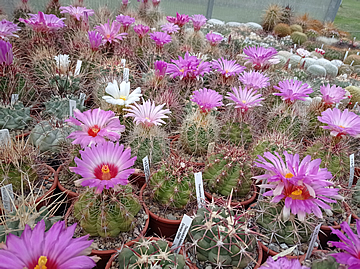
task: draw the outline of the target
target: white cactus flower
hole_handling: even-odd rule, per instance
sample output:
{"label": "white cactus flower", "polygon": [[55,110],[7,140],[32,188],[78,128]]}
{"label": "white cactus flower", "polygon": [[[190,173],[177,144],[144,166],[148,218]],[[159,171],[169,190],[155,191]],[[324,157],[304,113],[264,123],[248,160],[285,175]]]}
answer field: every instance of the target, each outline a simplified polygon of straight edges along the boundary
{"label": "white cactus flower", "polygon": [[133,92],[130,93],[130,82],[124,82],[126,81],[121,82],[120,86],[120,90],[116,80],[112,81],[114,82],[109,82],[107,88],[106,86],[105,92],[111,96],[104,96],[102,97],[106,102],[111,104],[123,106],[127,106],[140,100],[141,95],[142,96],[140,87],[136,88]]}

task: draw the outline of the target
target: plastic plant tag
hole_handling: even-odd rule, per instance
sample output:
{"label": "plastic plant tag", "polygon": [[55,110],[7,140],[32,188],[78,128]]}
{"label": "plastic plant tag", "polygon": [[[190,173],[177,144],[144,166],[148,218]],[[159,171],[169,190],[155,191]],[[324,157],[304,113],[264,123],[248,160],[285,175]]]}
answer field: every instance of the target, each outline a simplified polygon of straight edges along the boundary
{"label": "plastic plant tag", "polygon": [[273,255],[273,260],[275,261],[279,258],[289,255],[297,248],[297,245],[294,246],[283,251],[274,256]]}
{"label": "plastic plant tag", "polygon": [[185,238],[186,238],[187,234],[192,223],[192,218],[184,214],[184,215],[180,224],[179,228],[177,232],[171,248],[175,253],[179,253],[180,249],[180,247],[183,243]]}
{"label": "plastic plant tag", "polygon": [[18,101],[19,97],[19,95],[17,94],[12,94],[11,97],[11,106],[12,106]]}
{"label": "plastic plant tag", "polygon": [[74,100],[69,100],[69,116],[73,116],[73,112],[76,108],[76,101]]}
{"label": "plastic plant tag", "polygon": [[77,60],[76,68],[75,69],[74,76],[78,76],[79,75],[81,70],[82,62],[81,60]]}
{"label": "plastic plant tag", "polygon": [[80,93],[80,94],[79,98],[81,103],[80,103],[82,107],[84,105],[85,97],[86,99],[86,94],[84,93]]}
{"label": "plastic plant tag", "polygon": [[204,188],[203,183],[202,176],[202,172],[197,172],[199,173],[194,173],[195,179],[196,196],[197,198],[198,208],[201,208],[205,202]]}
{"label": "plastic plant tag", "polygon": [[[262,200],[263,198],[263,193],[265,192],[265,188],[260,188],[258,199],[258,200]],[[267,179],[265,179],[263,184],[267,184]]]}
{"label": "plastic plant tag", "polygon": [[339,106],[339,103],[336,103],[336,108],[340,107]]}
{"label": "plastic plant tag", "polygon": [[146,182],[148,183],[150,176],[150,168],[148,156],[147,156],[142,159],[143,165],[145,176]]}
{"label": "plastic plant tag", "polygon": [[123,73],[123,81],[128,82],[129,78],[129,69],[128,68],[124,68]]}
{"label": "plastic plant tag", "polygon": [[358,103],[359,102],[356,102],[353,108],[353,110],[356,110]]}
{"label": "plastic plant tag", "polygon": [[124,68],[126,64],[126,59],[121,59],[121,64]]}
{"label": "plastic plant tag", "polygon": [[14,196],[13,191],[12,184],[9,184],[2,187],[1,188],[1,195],[3,204],[6,211],[7,212],[13,212],[13,207],[12,205],[14,201]]}
{"label": "plastic plant tag", "polygon": [[355,162],[354,161],[354,154],[351,154],[350,157],[350,172],[349,181],[348,188],[351,188],[353,183],[354,175]]}
{"label": "plastic plant tag", "polygon": [[8,145],[10,142],[10,137],[9,130],[7,129],[3,129],[1,130],[0,131],[0,146],[3,145]]}
{"label": "plastic plant tag", "polygon": [[306,255],[305,259],[309,259],[312,253],[312,251],[314,247],[318,234],[320,230],[320,228],[322,224],[320,224],[316,226],[311,236],[311,238]]}
{"label": "plastic plant tag", "polygon": [[210,155],[214,152],[215,146],[215,142],[211,142],[210,144],[209,142],[207,154]]}

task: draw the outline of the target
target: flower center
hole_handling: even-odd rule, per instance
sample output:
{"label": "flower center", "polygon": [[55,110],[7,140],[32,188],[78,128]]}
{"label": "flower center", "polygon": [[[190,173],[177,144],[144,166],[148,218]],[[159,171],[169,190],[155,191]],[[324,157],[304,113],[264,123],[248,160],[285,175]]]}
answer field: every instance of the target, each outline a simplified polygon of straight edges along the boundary
{"label": "flower center", "polygon": [[36,265],[34,269],[47,269],[46,265],[47,261],[48,261],[46,256],[41,256],[38,261],[38,265]]}
{"label": "flower center", "polygon": [[291,195],[298,196],[302,194],[302,190],[298,189],[294,191],[291,193]]}
{"label": "flower center", "polygon": [[118,173],[118,168],[113,164],[100,164],[102,165],[98,165],[94,170],[94,174],[97,179],[102,180],[109,180],[115,177]]}
{"label": "flower center", "polygon": [[229,71],[227,70],[225,70],[226,75]]}
{"label": "flower center", "polygon": [[126,101],[126,96],[120,96],[118,99],[125,101]]}
{"label": "flower center", "polygon": [[88,133],[90,136],[95,137],[96,137],[99,131],[100,131],[100,127],[99,129],[98,125],[94,125],[93,127],[89,128]]}
{"label": "flower center", "polygon": [[247,102],[244,100],[242,100],[242,103],[245,104]]}
{"label": "flower center", "polygon": [[294,175],[292,173],[288,173],[285,175],[286,176],[284,177],[288,179],[293,177]]}
{"label": "flower center", "polygon": [[289,197],[294,200],[307,200],[307,199],[311,198],[311,196],[309,192],[305,186],[300,186],[290,185],[292,186],[285,187],[285,196],[288,197]]}
{"label": "flower center", "polygon": [[108,165],[103,165],[101,169],[102,173],[102,180],[110,180],[111,178],[110,170]]}
{"label": "flower center", "polygon": [[179,71],[183,73],[184,73],[184,69],[180,69]]}
{"label": "flower center", "polygon": [[110,34],[107,34],[106,37],[108,40],[110,38]]}
{"label": "flower center", "polygon": [[344,128],[346,128],[340,125],[339,127]]}

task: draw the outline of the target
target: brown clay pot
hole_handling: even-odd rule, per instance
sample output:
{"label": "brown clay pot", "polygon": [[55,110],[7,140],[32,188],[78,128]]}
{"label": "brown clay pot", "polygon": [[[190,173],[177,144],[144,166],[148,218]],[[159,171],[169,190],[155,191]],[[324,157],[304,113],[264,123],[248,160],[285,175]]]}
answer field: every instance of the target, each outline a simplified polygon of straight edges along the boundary
{"label": "brown clay pot", "polygon": [[[72,200],[78,197],[80,195],[72,191],[68,190],[61,185],[60,180],[58,180],[58,186],[59,190],[67,195],[68,200]],[[60,174],[60,171],[67,165],[66,163],[61,165],[60,165],[56,171],[56,174],[58,178]]]}
{"label": "brown clay pot", "polygon": [[[260,242],[258,242],[261,247],[263,251],[263,264],[266,261],[269,256],[273,257],[274,256],[280,253],[278,253],[270,249],[259,241]],[[306,254],[302,254],[304,255],[297,256],[287,255],[286,257],[289,259],[299,259],[300,262],[304,261],[306,256]],[[313,252],[315,250],[314,248]]]}

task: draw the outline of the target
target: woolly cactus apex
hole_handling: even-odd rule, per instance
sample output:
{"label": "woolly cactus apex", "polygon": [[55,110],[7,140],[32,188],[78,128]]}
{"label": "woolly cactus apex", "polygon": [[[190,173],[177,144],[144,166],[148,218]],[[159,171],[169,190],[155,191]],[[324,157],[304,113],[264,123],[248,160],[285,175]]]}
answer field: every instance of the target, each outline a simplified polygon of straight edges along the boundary
{"label": "woolly cactus apex", "polygon": [[160,168],[151,177],[150,182],[150,186],[153,192],[154,199],[166,207],[181,208],[185,208],[190,203],[196,200],[195,194],[194,177],[194,173],[200,170],[192,166],[191,163],[181,158],[171,157],[162,163]]}
{"label": "woolly cactus apex", "polygon": [[306,42],[308,38],[307,38],[306,34],[305,34],[301,32],[296,31],[291,34],[291,38],[294,43],[298,45],[301,45]]}
{"label": "woolly cactus apex", "polygon": [[349,106],[354,106],[357,101],[359,106],[360,104],[360,87],[353,86],[349,86],[344,89],[347,90],[351,95],[350,99],[351,105]]}
{"label": "woolly cactus apex", "polygon": [[79,222],[80,226],[84,229],[85,233],[89,233],[91,236],[112,237],[116,237],[121,232],[127,232],[134,228],[135,217],[142,207],[139,201],[132,193],[132,189],[130,185],[118,185],[119,187],[116,192],[107,191],[106,195],[96,194],[93,190],[89,190],[81,194],[74,205],[74,216]]}
{"label": "woolly cactus apex", "polygon": [[205,38],[204,34],[200,31],[196,31],[194,32],[190,32],[186,37],[186,41],[185,41],[187,45],[191,46],[192,50],[195,52],[199,52],[204,48],[206,44],[205,42]]}
{"label": "woolly cactus apex", "polygon": [[283,37],[287,36],[291,34],[291,30],[289,26],[287,24],[281,23],[279,24],[277,24],[274,28],[274,30],[275,34],[279,36],[279,37]]}
{"label": "woolly cactus apex", "polygon": [[252,183],[251,177],[253,176],[252,171],[251,157],[246,152],[243,148],[225,145],[223,146],[219,146],[212,155],[208,158],[205,169],[203,173],[203,178],[207,185],[211,191],[228,197],[232,191],[235,197],[244,198],[250,191]]}
{"label": "woolly cactus apex", "polygon": [[26,128],[33,120],[30,116],[30,107],[26,108],[24,107],[22,103],[16,103],[13,108],[7,107],[1,107],[0,105],[0,129],[6,129],[13,130],[11,129],[17,130]]}
{"label": "woolly cactus apex", "polygon": [[249,216],[237,210],[233,210],[227,205],[218,206],[213,204],[208,204],[206,207],[198,209],[197,213],[192,222],[189,234],[192,241],[192,245],[195,249],[198,261],[206,261],[211,263],[220,268],[228,266],[235,268],[246,268],[252,262],[256,262],[257,250],[257,243],[255,233],[248,228],[248,222]]}

